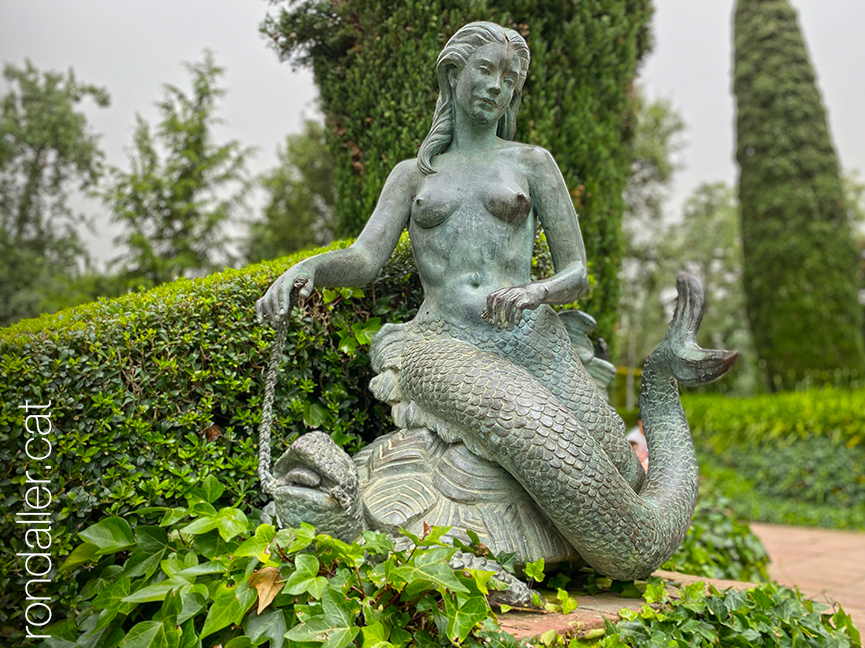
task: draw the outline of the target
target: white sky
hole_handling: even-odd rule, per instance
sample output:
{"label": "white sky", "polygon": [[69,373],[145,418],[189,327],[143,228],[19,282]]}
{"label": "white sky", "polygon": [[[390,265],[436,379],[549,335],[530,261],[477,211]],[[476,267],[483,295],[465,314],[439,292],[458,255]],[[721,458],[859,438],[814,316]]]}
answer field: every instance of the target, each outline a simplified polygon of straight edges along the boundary
{"label": "white sky", "polygon": [[[188,89],[188,75],[180,62],[200,60],[205,47],[211,49],[227,73],[222,82],[228,91],[219,111],[226,124],[216,132],[220,140],[232,138],[259,149],[250,169],[259,173],[276,164],[275,149],[288,133],[299,130],[303,116],[314,116],[316,91],[309,72],[282,65],[256,29],[272,5],[263,0],[0,0],[0,61],[21,66],[26,56],[40,69],[65,70],[71,66],[80,80],[108,87],[113,99],[108,110],[86,109],[94,130],[103,135],[102,144],[109,163],[126,168],[125,148],[130,146],[136,112],[152,123],[159,117],[153,103],[161,98],[164,82]],[[687,147],[681,156],[685,166],[677,177],[670,209],[675,211],[697,184],[706,181],[735,181],[734,144],[734,100],[731,90],[733,0],[655,0],[655,49],[639,72],[650,97],[669,97],[687,122]],[[865,171],[865,39],[865,0],[793,0],[829,113],[830,127],[843,167]],[[114,256],[110,241],[116,233],[107,223],[103,206],[91,202],[87,208],[99,219],[99,232],[90,242],[99,259]]]}

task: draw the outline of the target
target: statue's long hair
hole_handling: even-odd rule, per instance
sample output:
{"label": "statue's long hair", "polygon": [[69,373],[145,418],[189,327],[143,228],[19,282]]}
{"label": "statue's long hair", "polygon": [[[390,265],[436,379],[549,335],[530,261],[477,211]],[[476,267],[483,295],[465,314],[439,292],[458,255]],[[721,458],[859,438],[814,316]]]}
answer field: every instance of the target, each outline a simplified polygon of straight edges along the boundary
{"label": "statue's long hair", "polygon": [[489,43],[508,44],[514,48],[520,59],[520,75],[515,86],[511,103],[497,126],[497,135],[503,139],[512,140],[516,129],[516,118],[529,65],[530,56],[527,44],[519,33],[490,22],[473,22],[464,26],[453,35],[439,55],[436,65],[436,70],[439,86],[439,94],[430,130],[420,147],[417,159],[418,168],[425,175],[433,174],[432,159],[435,155],[445,152],[452,142],[454,131],[454,93],[450,83],[449,71],[452,67],[461,72],[475,50]]}

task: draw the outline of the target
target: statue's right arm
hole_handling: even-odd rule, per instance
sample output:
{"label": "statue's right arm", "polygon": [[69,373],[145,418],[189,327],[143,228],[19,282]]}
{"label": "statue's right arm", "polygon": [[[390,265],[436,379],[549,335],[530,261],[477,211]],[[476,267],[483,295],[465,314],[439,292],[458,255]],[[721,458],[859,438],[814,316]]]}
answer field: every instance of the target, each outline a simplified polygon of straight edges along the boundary
{"label": "statue's right arm", "polygon": [[346,287],[360,286],[370,283],[378,274],[392,254],[408,222],[412,198],[420,175],[415,160],[406,160],[395,166],[385,184],[376,207],[360,235],[349,248],[329,252],[311,257],[291,267],[274,282],[262,298],[256,302],[257,316],[276,322],[287,314],[293,286],[297,285],[297,296],[302,299],[308,297],[316,287]]}

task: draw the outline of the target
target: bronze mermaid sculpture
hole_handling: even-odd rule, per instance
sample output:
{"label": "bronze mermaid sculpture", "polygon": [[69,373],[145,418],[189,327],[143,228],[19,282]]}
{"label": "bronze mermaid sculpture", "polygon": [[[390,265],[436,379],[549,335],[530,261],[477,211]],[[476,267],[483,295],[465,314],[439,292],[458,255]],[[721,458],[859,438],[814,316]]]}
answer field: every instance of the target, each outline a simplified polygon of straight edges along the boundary
{"label": "bronze mermaid sculpture", "polygon": [[[366,226],[352,247],[312,257],[285,271],[257,304],[258,315],[276,323],[285,317],[294,297],[307,298],[315,287],[361,286],[372,281],[388,260],[406,228],[424,290],[424,302],[411,323],[384,326],[371,345],[374,395],[392,406],[397,429],[350,458],[320,431],[302,435],[269,472],[269,455],[261,473],[274,497],[272,513],[283,527],[304,521],[345,540],[355,539],[366,529],[419,531],[425,523],[451,526],[450,535],[465,540],[471,530],[494,552],[516,553],[519,565],[545,557],[547,563],[582,560],[604,575],[623,580],[646,577],[675,551],[687,531],[696,501],[698,472],[692,441],[679,399],[677,383],[702,384],[723,375],[736,359],[736,352],[702,350],[694,342],[704,303],[699,282],[683,274],[678,279],[679,301],[669,331],[644,367],[640,404],[651,462],[647,476],[625,437],[621,421],[576,354],[565,326],[550,305],[572,303],[588,289],[586,259],[577,215],[558,167],[546,149],[511,141],[530,58],[527,45],[518,32],[481,21],[459,29],[440,53],[436,68],[440,91],[430,131],[416,158],[395,166]],[[544,227],[556,274],[541,281],[531,281],[531,259],[538,221]]]}

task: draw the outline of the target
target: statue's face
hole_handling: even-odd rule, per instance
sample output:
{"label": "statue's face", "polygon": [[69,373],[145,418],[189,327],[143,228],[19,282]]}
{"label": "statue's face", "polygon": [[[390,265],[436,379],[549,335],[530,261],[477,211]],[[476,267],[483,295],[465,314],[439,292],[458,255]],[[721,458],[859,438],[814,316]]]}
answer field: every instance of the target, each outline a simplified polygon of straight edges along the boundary
{"label": "statue's face", "polygon": [[476,49],[464,68],[455,75],[454,96],[457,108],[475,120],[483,124],[496,123],[501,119],[510,104],[520,76],[520,59],[516,52],[506,44],[493,42]]}

